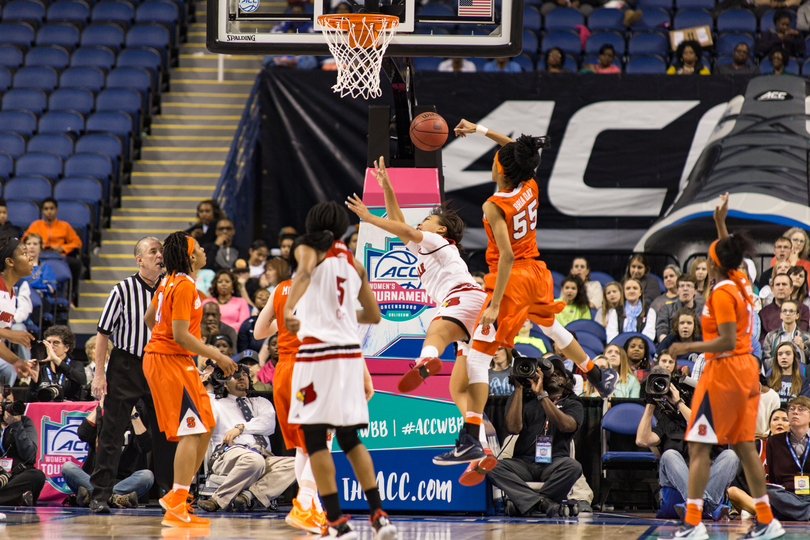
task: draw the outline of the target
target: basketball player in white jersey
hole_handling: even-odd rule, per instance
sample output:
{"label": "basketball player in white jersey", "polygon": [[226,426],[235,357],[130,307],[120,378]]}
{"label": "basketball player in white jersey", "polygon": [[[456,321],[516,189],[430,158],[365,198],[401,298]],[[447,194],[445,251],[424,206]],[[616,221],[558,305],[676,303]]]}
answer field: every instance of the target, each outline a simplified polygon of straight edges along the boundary
{"label": "basketball player in white jersey", "polygon": [[[365,493],[370,509],[370,520],[375,540],[396,540],[397,532],[382,507],[373,464],[369,453],[358,437],[357,430],[368,426],[369,416],[367,402],[373,393],[371,378],[361,351],[358,324],[377,324],[381,318],[374,294],[367,280],[365,269],[355,260],[345,244],[339,240],[347,230],[349,222],[346,210],[334,202],[316,204],[309,212],[306,221],[306,233],[295,241],[290,259],[291,270],[295,272],[283,314],[286,327],[297,334],[301,344],[293,368],[289,422],[301,425],[313,472],[327,516],[328,534],[343,540],[354,540],[358,536],[341,510],[333,460],[327,446],[327,430],[334,429],[338,443],[348,459]],[[361,310],[355,311],[355,298],[360,302]]]}
{"label": "basketball player in white jersey", "polygon": [[[26,251],[25,245],[17,238],[7,236],[0,239],[0,339],[5,339],[28,348],[34,337],[26,331],[11,330],[16,310],[16,300],[13,287],[22,278],[30,276],[33,270],[31,260]],[[13,385],[18,374],[23,377],[33,374],[37,370],[32,370],[27,362],[16,355],[0,340],[0,358],[6,362],[0,362],[0,383]]]}
{"label": "basketball player in white jersey", "polygon": [[[387,219],[372,215],[357,194],[349,198],[345,204],[362,220],[397,236],[416,257],[419,276],[426,292],[438,307],[438,311],[427,330],[422,350],[415,366],[402,377],[398,384],[398,390],[403,393],[415,390],[425,378],[441,371],[442,365],[439,355],[453,342],[457,342],[459,353],[450,378],[450,394],[463,416],[467,414],[467,388],[469,380],[466,368],[466,355],[478,316],[486,299],[486,293],[475,281],[460,255],[459,248],[465,226],[460,217],[445,205],[436,206],[429,216],[414,228],[406,223],[385,167],[383,157],[375,161],[376,177],[384,191]],[[474,459],[459,481],[464,485],[475,485],[485,478],[485,473],[496,465],[497,461],[486,443],[485,431],[481,428],[479,435],[486,457]]]}

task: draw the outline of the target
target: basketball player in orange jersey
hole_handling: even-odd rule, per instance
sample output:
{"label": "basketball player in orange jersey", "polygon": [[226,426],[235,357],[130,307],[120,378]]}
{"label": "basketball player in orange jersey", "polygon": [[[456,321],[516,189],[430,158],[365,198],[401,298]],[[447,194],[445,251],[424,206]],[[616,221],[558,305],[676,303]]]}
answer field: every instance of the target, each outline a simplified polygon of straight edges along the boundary
{"label": "basketball player in orange jersey", "polygon": [[[523,135],[516,140],[463,119],[454,130],[459,138],[474,133],[483,134],[501,146],[495,156],[492,167],[492,178],[499,190],[483,204],[484,226],[488,239],[486,258],[490,272],[484,279],[487,298],[479,315],[471,349],[466,360],[469,385],[466,394],[467,412],[455,448],[432,459],[436,465],[451,465],[457,463],[471,463],[473,469],[486,455],[478,439],[483,412],[488,395],[488,367],[493,356],[500,346],[513,348],[513,339],[527,318],[540,326],[544,333],[555,341],[568,358],[572,359],[586,374],[590,382],[605,396],[611,393],[617,379],[615,371],[603,371],[596,367],[570,333],[554,318],[566,304],[554,300],[552,277],[545,264],[535,258],[539,257],[535,236],[538,207],[537,186],[533,176],[540,162],[539,150],[549,146],[548,138]],[[537,398],[551,404],[547,393],[543,392]]]}
{"label": "basketball player in orange jersey", "polygon": [[715,283],[708,295],[701,320],[704,342],[676,343],[669,350],[674,357],[692,352],[705,353],[706,363],[692,400],[692,412],[685,438],[689,443],[690,466],[685,522],[670,538],[675,539],[704,540],[709,538],[705,525],[701,521],[703,502],[702,497],[709,478],[711,447],[716,444],[730,444],[740,458],[756,509],[756,520],[744,539],[766,540],[783,536],[785,532],[778,520],[773,517],[766,489],[765,472],[754,443],[759,399],[759,363],[751,353],[751,335],[754,313],[751,284],[737,268],[742,264],[744,256],[754,248],[749,238],[740,232],[729,236],[725,223],[728,207],[728,192],[715,209],[714,216],[719,238],[711,244],[707,263],[709,275]]}
{"label": "basketball player in orange jersey", "polygon": [[277,337],[278,357],[273,379],[273,395],[277,418],[287,449],[296,449],[295,469],[299,490],[293,502],[293,507],[284,520],[290,525],[314,534],[324,534],[326,530],[326,515],[321,506],[317,493],[317,486],[312,470],[309,456],[306,451],[303,435],[299,425],[289,423],[288,418],[291,400],[291,386],[293,367],[300,343],[296,335],[288,331],[283,318],[276,315],[283,313],[292,280],[284,280],[275,288],[271,301],[266,304],[256,321],[254,328],[254,338],[263,339],[270,336],[273,331],[272,327],[277,325],[278,339]]}
{"label": "basketball player in orange jersey", "polygon": [[162,524],[177,527],[206,527],[211,523],[208,519],[196,517],[190,512],[186,501],[191,483],[204,458],[215,423],[210,401],[199,375],[192,355],[202,355],[215,361],[227,377],[236,371],[236,364],[216,348],[201,341],[200,326],[202,315],[201,303],[195,283],[197,273],[206,263],[205,252],[192,237],[179,231],[169,235],[164,242],[164,258],[167,274],[161,282],[143,318],[151,331],[151,338],[144,350],[143,366],[144,374],[152,391],[159,426],[169,441],[178,441],[174,463],[174,487],[159,502],[166,512]]}

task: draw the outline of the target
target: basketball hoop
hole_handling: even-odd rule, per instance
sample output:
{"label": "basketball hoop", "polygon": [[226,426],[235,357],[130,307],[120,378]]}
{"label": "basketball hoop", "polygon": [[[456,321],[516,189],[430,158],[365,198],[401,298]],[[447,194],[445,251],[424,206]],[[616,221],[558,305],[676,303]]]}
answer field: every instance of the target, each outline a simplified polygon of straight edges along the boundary
{"label": "basketball hoop", "polygon": [[399,23],[398,16],[363,13],[320,15],[317,22],[321,25],[330,51],[335,58],[337,70],[337,83],[331,88],[336,92],[340,92],[342,98],[349,95],[366,99],[379,97],[382,93],[380,89],[380,71],[383,57]]}

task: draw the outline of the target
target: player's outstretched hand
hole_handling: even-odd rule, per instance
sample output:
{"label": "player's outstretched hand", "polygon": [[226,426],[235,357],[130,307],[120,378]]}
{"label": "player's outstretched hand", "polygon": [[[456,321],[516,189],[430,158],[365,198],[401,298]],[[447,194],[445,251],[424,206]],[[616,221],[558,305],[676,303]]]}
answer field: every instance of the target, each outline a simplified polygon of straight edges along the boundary
{"label": "player's outstretched hand", "polygon": [[475,133],[476,131],[477,125],[464,119],[462,119],[459,123],[454,129],[455,136],[463,138],[468,134]]}
{"label": "player's outstretched hand", "polygon": [[390,181],[385,164],[384,158],[382,155],[379,159],[374,161],[375,170],[374,175],[377,180],[379,185],[384,188],[388,185],[390,185]]}
{"label": "player's outstretched hand", "polygon": [[727,192],[724,194],[720,194],[721,204],[716,207],[714,211],[714,221],[725,221],[728,211],[728,207],[729,193]]}
{"label": "player's outstretched hand", "polygon": [[214,359],[217,364],[219,368],[221,368],[226,378],[236,372],[237,364],[230,358],[219,352],[219,355]]}
{"label": "player's outstretched hand", "polygon": [[357,194],[353,194],[347,198],[347,200],[345,203],[348,208],[353,212],[363,221],[369,221],[372,215],[366,206]]}
{"label": "player's outstretched hand", "polygon": [[481,315],[479,319],[479,325],[484,326],[490,325],[496,321],[499,312],[499,308],[494,307],[490,305],[484,311]]}

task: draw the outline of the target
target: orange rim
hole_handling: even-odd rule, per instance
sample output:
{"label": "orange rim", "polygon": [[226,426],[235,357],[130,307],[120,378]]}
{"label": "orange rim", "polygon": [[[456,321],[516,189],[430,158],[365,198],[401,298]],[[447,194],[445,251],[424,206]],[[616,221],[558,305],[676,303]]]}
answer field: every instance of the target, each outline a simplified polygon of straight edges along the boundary
{"label": "orange rim", "polygon": [[367,48],[371,46],[377,41],[377,37],[382,30],[391,30],[399,24],[399,17],[391,15],[360,13],[352,13],[348,14],[330,14],[318,16],[318,23],[331,30],[347,32],[352,28],[354,33],[349,36],[349,46],[354,47],[360,47]]}

